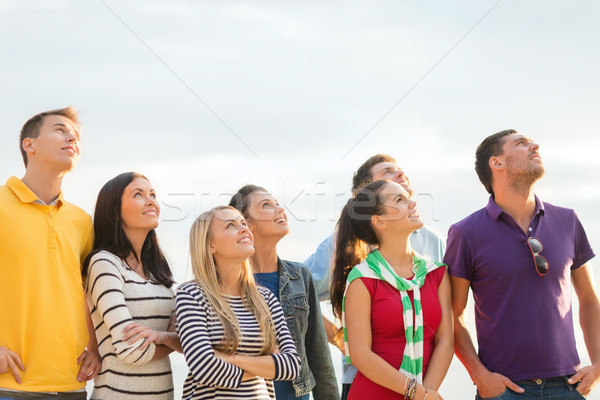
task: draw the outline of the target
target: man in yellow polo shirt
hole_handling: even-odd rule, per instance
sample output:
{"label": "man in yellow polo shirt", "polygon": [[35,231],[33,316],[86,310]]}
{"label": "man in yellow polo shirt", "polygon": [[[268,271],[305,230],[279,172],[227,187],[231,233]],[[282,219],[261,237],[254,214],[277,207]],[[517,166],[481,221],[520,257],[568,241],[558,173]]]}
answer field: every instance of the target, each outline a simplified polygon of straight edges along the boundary
{"label": "man in yellow polo shirt", "polygon": [[101,362],[97,352],[97,343],[87,308],[80,273],[80,265],[93,246],[93,229],[91,217],[82,210],[63,199],[61,185],[63,176],[74,168],[79,158],[80,126],[77,113],[72,107],[39,113],[27,121],[21,130],[20,143],[26,172],[22,180],[12,176],[0,190],[0,325],[0,399],[86,399],[85,382],[95,376],[100,369]]}

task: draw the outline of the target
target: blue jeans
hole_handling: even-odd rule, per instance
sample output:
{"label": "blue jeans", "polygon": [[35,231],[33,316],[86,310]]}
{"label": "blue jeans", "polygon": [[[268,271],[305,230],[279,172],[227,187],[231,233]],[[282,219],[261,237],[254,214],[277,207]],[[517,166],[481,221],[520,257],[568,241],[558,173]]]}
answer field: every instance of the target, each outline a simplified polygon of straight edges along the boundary
{"label": "blue jeans", "polygon": [[497,396],[486,398],[476,395],[476,400],[495,400],[499,399],[504,400],[554,400],[577,400],[586,399],[576,389],[576,385],[572,385],[567,382],[568,376],[563,377],[550,378],[533,381],[529,380],[514,382],[519,386],[526,390],[522,393],[517,393],[507,388],[503,393]]}

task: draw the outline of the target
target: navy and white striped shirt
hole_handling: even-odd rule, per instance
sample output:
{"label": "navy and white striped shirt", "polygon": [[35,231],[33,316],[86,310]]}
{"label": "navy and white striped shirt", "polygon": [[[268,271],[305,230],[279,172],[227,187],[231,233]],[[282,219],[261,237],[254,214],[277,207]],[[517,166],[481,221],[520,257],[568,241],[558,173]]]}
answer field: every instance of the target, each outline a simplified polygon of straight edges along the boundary
{"label": "navy and white striped shirt", "polygon": [[[213,348],[220,344],[224,335],[223,327],[215,311],[206,297],[203,289],[194,281],[182,284],[177,290],[176,301],[177,327],[189,371],[184,387],[183,400],[218,399],[253,399],[270,400],[275,398],[272,380],[256,377],[246,381],[242,381],[244,370],[215,357]],[[291,380],[296,378],[300,371],[300,359],[285,321],[282,309],[276,298],[268,289],[259,286],[258,290],[265,299],[270,310],[275,327],[280,354],[272,354],[275,364],[275,380]],[[264,340],[256,317],[245,308],[241,297],[223,295],[238,319],[242,333],[236,354],[259,356]]]}

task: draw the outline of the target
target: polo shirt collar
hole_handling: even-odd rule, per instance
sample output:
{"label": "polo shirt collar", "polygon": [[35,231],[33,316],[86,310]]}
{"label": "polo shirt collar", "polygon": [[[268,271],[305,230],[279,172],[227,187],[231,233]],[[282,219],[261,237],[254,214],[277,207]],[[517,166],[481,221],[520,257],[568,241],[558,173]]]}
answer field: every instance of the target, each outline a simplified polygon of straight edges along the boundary
{"label": "polo shirt collar", "polygon": [[[495,220],[497,221],[500,215],[505,212],[497,205],[492,195],[490,196],[486,209],[487,213]],[[545,210],[543,202],[534,194],[536,206],[535,207],[534,215],[540,214],[544,214]]]}
{"label": "polo shirt collar", "polygon": [[[6,182],[6,186],[11,189],[21,202],[26,203],[33,203],[40,199],[22,182],[22,180],[12,175]],[[56,201],[57,206],[61,206],[64,202],[63,196],[61,191]]]}

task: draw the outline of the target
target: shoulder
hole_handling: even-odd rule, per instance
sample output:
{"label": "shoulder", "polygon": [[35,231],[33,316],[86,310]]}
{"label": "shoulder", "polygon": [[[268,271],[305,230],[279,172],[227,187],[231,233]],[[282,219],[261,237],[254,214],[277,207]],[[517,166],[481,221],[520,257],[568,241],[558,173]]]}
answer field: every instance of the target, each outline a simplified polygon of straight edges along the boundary
{"label": "shoulder", "polygon": [[424,236],[429,240],[435,240],[439,242],[444,242],[444,237],[437,231],[433,229],[426,225],[425,225],[419,229],[418,232]]}
{"label": "shoulder", "polygon": [[115,269],[120,271],[124,268],[120,259],[120,258],[108,251],[104,250],[100,250],[91,256],[89,263],[90,272],[101,267]]}
{"label": "shoulder", "polygon": [[205,296],[204,292],[200,285],[194,280],[190,280],[192,281],[185,282],[178,286],[176,292],[178,295],[180,294],[186,293],[193,296],[197,298],[204,298]]}
{"label": "shoulder", "polygon": [[282,265],[285,270],[291,275],[296,275],[296,278],[301,275],[305,280],[309,277],[313,277],[309,269],[305,264],[298,262],[291,261],[280,259]]}
{"label": "shoulder", "polygon": [[85,211],[81,208],[68,201],[64,201],[60,211],[64,213],[69,213],[73,218],[82,223],[88,224],[86,223],[92,224],[92,217]]}
{"label": "shoulder", "polygon": [[480,225],[483,221],[491,218],[484,207],[459,221],[451,225],[449,231],[449,237],[451,232],[456,231],[460,232],[464,234],[468,234],[479,230]]}
{"label": "shoulder", "polygon": [[550,203],[542,202],[544,207],[544,214],[549,217],[570,218],[577,218],[577,214],[573,209],[554,205]]}

